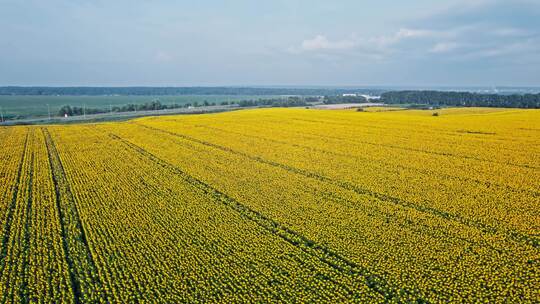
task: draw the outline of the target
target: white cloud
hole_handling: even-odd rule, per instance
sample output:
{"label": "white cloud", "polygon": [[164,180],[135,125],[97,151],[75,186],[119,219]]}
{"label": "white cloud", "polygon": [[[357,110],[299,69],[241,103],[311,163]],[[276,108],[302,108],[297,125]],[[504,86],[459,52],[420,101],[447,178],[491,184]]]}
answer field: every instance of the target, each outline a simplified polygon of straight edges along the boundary
{"label": "white cloud", "polygon": [[369,37],[359,37],[353,36],[345,40],[332,40],[323,35],[318,35],[311,39],[304,40],[299,47],[295,47],[288,49],[293,53],[302,53],[348,55],[362,55],[379,59],[388,58],[394,55],[405,56],[410,55],[429,54],[433,56],[453,54],[458,59],[485,57],[494,57],[515,54],[540,47],[540,42],[536,39],[530,39],[535,33],[525,29],[514,27],[499,27],[480,24],[470,24],[452,28],[440,29],[436,30],[417,28],[402,28],[391,34]]}
{"label": "white cloud", "polygon": [[429,52],[434,53],[447,53],[452,51],[458,48],[459,45],[457,43],[453,42],[440,42],[436,44],[429,50]]}
{"label": "white cloud", "polygon": [[304,40],[299,47],[288,48],[291,53],[301,53],[305,52],[320,53],[337,52],[335,51],[360,53],[380,56],[392,52],[392,47],[404,41],[409,40],[433,38],[438,36],[447,37],[448,33],[441,32],[423,29],[416,29],[402,28],[390,35],[384,35],[372,37],[361,37],[351,36],[351,38],[343,40],[330,40],[324,35],[318,35],[313,38]]}
{"label": "white cloud", "polygon": [[330,41],[325,36],[321,35],[317,35],[315,38],[302,41],[301,49],[305,51],[330,50],[345,50],[354,48],[357,44],[357,42],[352,40]]}
{"label": "white cloud", "polygon": [[419,29],[415,29],[401,28],[395,35],[395,37],[399,39],[413,38],[417,38],[432,37],[441,34],[436,31],[431,30]]}
{"label": "white cloud", "polygon": [[471,50],[463,55],[464,58],[472,59],[485,58],[491,58],[508,56],[513,55],[525,55],[529,55],[536,54],[540,52],[540,41],[533,39],[529,39],[524,41],[513,42],[495,47],[483,47],[471,48]]}
{"label": "white cloud", "polygon": [[365,59],[381,59],[385,61],[400,60],[431,60],[428,58],[437,58],[448,62],[484,59],[494,62],[507,62],[518,59],[522,61],[538,58],[535,54],[540,52],[540,3],[536,0],[517,0],[513,1],[495,0],[460,0],[459,4],[455,4],[441,11],[433,12],[427,17],[414,20],[400,28],[382,35],[364,36],[351,36],[345,40],[334,39],[328,34],[324,33],[302,41],[296,47],[290,48],[297,54],[310,54],[315,58],[321,58],[321,55],[333,58],[343,58],[350,62],[353,57],[361,57]]}
{"label": "white cloud", "polygon": [[496,29],[492,31],[493,34],[497,36],[506,37],[521,37],[531,35],[530,31],[522,29],[516,28],[499,28],[501,29]]}

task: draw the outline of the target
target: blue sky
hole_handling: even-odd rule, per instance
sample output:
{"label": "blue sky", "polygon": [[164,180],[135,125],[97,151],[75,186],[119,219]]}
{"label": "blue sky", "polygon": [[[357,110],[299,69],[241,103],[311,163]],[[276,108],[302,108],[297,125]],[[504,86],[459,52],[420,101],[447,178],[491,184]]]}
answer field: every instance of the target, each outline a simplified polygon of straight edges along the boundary
{"label": "blue sky", "polygon": [[194,1],[120,1],[0,0],[0,85],[97,85],[114,86],[137,85],[160,86],[225,85],[332,85],[345,86],[382,85],[417,86],[458,86],[497,85],[540,86],[540,0],[460,0],[358,1],[297,1],[291,0],[255,1],[241,0],[219,1],[204,0]]}

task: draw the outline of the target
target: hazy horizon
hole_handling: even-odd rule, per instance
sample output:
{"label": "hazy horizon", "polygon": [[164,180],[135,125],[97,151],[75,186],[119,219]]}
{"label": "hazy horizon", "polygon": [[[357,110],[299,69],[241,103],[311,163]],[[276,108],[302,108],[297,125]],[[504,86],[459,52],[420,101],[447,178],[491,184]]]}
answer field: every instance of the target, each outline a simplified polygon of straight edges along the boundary
{"label": "hazy horizon", "polygon": [[157,1],[151,3],[136,1],[28,1],[0,0],[0,86],[93,86],[114,87],[137,86],[162,87],[218,86],[241,87],[540,87],[540,2],[531,0],[476,0],[472,1],[452,0],[437,1],[417,0],[400,3],[384,0],[368,4],[355,1],[277,1],[259,3],[243,0],[224,3],[207,0],[196,3]]}

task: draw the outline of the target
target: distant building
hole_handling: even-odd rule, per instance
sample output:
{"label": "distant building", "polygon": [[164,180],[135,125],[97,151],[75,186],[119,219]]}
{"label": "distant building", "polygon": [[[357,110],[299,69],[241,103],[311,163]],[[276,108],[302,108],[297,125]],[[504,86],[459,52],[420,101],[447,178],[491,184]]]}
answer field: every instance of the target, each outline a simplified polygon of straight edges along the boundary
{"label": "distant building", "polygon": [[355,97],[359,95],[355,93],[354,93],[345,93],[341,95],[344,97]]}

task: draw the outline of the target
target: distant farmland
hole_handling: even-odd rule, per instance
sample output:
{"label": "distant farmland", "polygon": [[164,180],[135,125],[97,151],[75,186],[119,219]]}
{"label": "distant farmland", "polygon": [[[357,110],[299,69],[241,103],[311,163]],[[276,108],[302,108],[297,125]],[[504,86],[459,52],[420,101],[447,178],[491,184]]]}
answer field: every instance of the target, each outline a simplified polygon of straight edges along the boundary
{"label": "distant farmland", "polygon": [[271,98],[276,96],[266,95],[261,96],[257,95],[175,95],[143,96],[139,95],[129,96],[120,95],[112,96],[68,96],[64,95],[60,96],[18,95],[0,95],[0,107],[5,117],[19,117],[23,118],[44,117],[48,115],[47,103],[50,107],[51,115],[55,116],[61,107],[65,105],[90,108],[107,109],[112,106],[121,106],[129,104],[142,104],[156,100],[159,100],[163,105],[176,104],[180,105],[197,102],[200,104],[205,101],[219,103],[227,100],[227,102],[263,98]]}
{"label": "distant farmland", "polygon": [[538,303],[540,299],[540,187],[540,110],[522,110],[465,108],[430,111],[374,108],[368,110],[258,109],[214,114],[148,117],[129,121],[95,124],[0,127],[0,233],[2,237],[0,267],[0,302],[113,303],[159,302],[166,303],[364,302],[383,303]]}

